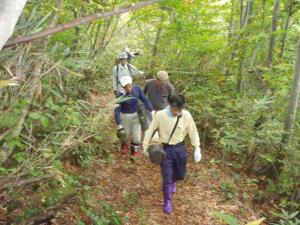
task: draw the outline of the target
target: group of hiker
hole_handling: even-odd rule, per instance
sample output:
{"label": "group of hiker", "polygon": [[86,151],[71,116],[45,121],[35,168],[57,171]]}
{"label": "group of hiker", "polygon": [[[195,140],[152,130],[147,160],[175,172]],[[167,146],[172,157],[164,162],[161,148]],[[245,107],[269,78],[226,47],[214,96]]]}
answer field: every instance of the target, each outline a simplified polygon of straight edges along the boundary
{"label": "group of hiker", "polygon": [[[194,159],[197,164],[201,159],[200,138],[195,123],[191,115],[185,108],[185,99],[183,95],[177,94],[169,79],[168,73],[163,70],[157,72],[153,79],[147,80],[143,89],[133,82],[133,78],[137,76],[144,77],[144,73],[140,71],[127,61],[133,56],[127,50],[118,55],[118,63],[114,66],[112,79],[114,92],[116,96],[115,120],[117,125],[117,133],[121,140],[121,156],[125,158],[130,151],[130,158],[133,162],[139,156],[140,148],[142,148],[145,155],[150,157],[151,161],[160,164],[163,181],[163,211],[168,214],[172,212],[172,196],[176,191],[176,182],[184,179],[186,174],[187,160],[187,152],[184,140],[188,133],[192,144],[194,148]],[[149,123],[146,130],[143,125],[145,119]],[[142,143],[142,132],[144,137]]]}

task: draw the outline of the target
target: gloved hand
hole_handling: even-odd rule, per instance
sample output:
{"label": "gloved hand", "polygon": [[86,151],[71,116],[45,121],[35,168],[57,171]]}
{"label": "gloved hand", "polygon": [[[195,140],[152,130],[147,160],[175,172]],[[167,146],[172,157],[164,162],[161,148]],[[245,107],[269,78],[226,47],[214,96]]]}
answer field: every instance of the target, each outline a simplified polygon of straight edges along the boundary
{"label": "gloved hand", "polygon": [[122,125],[118,125],[117,133],[117,137],[122,141],[124,141],[126,138],[126,134],[124,129]]}
{"label": "gloved hand", "polygon": [[196,147],[194,153],[194,157],[195,163],[199,163],[200,162],[202,157],[201,152],[201,151],[200,147]]}
{"label": "gloved hand", "polygon": [[143,154],[148,157],[149,157],[148,147],[144,145],[143,146]]}

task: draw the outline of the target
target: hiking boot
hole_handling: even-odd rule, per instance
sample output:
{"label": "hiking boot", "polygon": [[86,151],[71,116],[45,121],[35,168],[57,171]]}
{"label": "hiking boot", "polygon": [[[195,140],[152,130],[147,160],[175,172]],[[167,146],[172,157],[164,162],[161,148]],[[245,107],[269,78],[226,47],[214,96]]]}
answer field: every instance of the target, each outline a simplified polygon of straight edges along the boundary
{"label": "hiking boot", "polygon": [[136,144],[132,143],[131,146],[131,158],[130,158],[133,162],[139,155],[139,144]]}
{"label": "hiking boot", "polygon": [[172,184],[168,184],[170,185],[166,185],[163,189],[163,202],[164,200],[163,211],[164,213],[169,214],[171,213],[173,209],[172,208]]}
{"label": "hiking boot", "polygon": [[174,182],[171,184],[172,188],[172,194],[175,194],[177,189],[176,186],[176,182]]}

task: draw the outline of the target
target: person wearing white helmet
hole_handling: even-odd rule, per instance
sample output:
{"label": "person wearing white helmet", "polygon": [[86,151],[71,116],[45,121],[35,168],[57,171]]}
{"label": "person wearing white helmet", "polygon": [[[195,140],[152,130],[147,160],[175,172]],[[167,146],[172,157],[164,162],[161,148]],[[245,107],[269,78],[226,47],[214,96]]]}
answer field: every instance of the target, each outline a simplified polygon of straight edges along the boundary
{"label": "person wearing white helmet", "polygon": [[121,97],[134,97],[120,103],[118,107],[115,108],[115,119],[118,126],[118,132],[122,132],[125,133],[125,137],[122,141],[121,148],[121,153],[123,157],[126,157],[128,150],[128,142],[131,135],[132,135],[131,148],[131,160],[133,160],[138,156],[139,148],[141,141],[141,126],[138,113],[138,100],[141,100],[144,104],[147,110],[151,112],[154,110],[151,104],[145,96],[143,92],[139,86],[132,83],[132,78],[129,76],[124,76],[120,78],[120,85],[124,88],[125,94],[120,93],[116,96]]}
{"label": "person wearing white helmet", "polygon": [[113,69],[112,79],[113,83],[113,88],[115,95],[119,94],[120,93],[126,93],[120,84],[120,80],[122,77],[129,76],[139,76],[143,77],[144,75],[144,73],[138,70],[137,69],[137,68],[132,65],[128,63],[128,54],[125,52],[123,52],[118,55],[119,62]]}

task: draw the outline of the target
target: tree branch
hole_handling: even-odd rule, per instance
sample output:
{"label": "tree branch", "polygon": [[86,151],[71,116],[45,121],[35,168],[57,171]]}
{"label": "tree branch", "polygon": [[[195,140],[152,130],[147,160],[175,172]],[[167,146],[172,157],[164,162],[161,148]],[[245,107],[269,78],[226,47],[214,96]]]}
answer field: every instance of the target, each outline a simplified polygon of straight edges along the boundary
{"label": "tree branch", "polygon": [[4,47],[8,47],[13,46],[17,44],[30,42],[59,32],[75,27],[82,24],[90,22],[95,20],[121,14],[139,9],[157,3],[164,1],[162,0],[148,0],[150,1],[140,2],[123,7],[117,8],[107,12],[99,13],[81,18],[76,19],[73,21],[53,27],[37,33],[28,36],[17,38],[14,39],[7,42]]}
{"label": "tree branch", "polygon": [[41,181],[49,179],[54,177],[57,176],[57,173],[52,173],[54,174],[46,174],[41,176],[28,179],[26,179],[19,181],[16,183],[11,183],[1,184],[0,191],[2,191],[9,187],[10,185],[14,187],[21,187],[37,182],[41,182]]}

